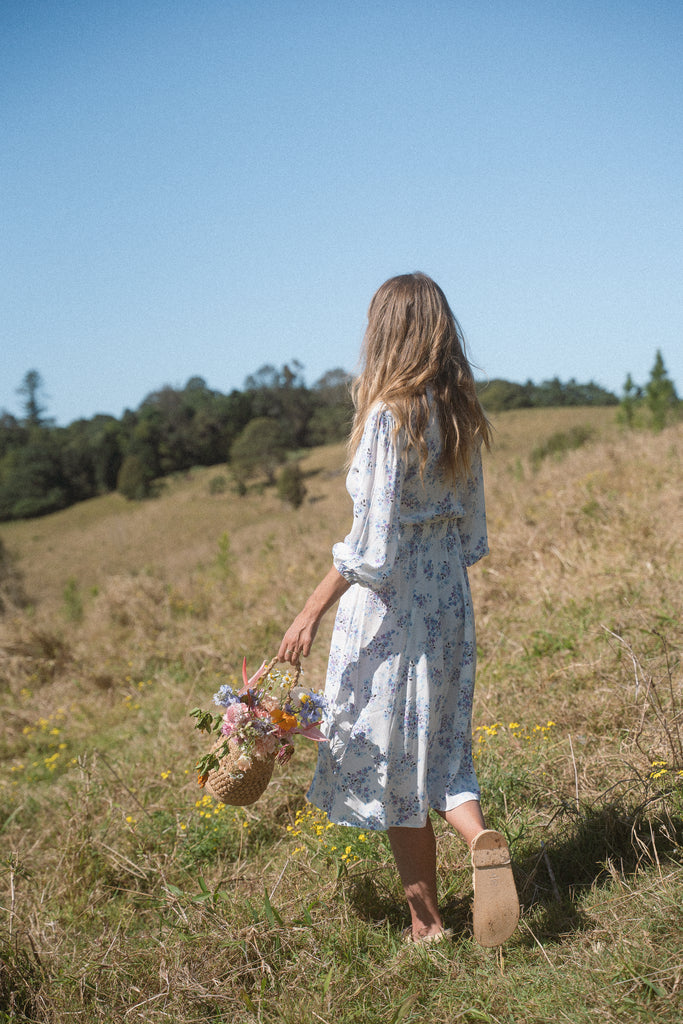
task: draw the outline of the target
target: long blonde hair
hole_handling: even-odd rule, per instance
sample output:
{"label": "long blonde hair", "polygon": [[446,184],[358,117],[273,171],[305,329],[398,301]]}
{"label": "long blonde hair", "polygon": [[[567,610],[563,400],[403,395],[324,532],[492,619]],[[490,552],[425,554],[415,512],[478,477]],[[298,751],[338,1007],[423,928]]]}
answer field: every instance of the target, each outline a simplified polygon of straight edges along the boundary
{"label": "long blonde hair", "polygon": [[426,434],[430,413],[430,397],[436,408],[442,443],[440,466],[453,481],[469,473],[473,451],[481,442],[490,447],[491,428],[477,396],[474,378],[466,356],[463,334],[442,290],[433,280],[421,272],[391,278],[378,289],[371,301],[361,355],[363,368],[352,386],[355,414],[348,445],[351,458],[358,447],[370,408],[380,400],[393,413],[397,432],[403,430],[407,447],[418,449],[421,473],[427,458]]}

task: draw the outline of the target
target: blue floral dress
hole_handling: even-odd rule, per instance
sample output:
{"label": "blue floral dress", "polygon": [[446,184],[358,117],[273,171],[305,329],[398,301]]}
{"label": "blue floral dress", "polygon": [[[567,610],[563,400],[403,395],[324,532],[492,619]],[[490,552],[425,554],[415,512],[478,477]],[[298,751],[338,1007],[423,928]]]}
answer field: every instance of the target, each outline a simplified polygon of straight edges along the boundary
{"label": "blue floral dress", "polygon": [[405,460],[390,411],[380,404],[372,409],[346,481],[354,505],[353,526],[345,540],[333,546],[336,569],[353,584],[341,599],[335,621],[325,689],[328,707],[324,730],[330,742],[319,744],[318,765],[307,799],[325,811],[332,822],[381,831],[391,826],[424,827],[429,809],[449,810],[480,795],[473,764],[471,719],[476,657],[475,628],[467,569],[488,552],[480,450],[474,452],[471,476],[458,484],[457,494],[439,470],[440,431],[434,415],[427,431],[428,459],[421,479],[417,452],[412,450]]}

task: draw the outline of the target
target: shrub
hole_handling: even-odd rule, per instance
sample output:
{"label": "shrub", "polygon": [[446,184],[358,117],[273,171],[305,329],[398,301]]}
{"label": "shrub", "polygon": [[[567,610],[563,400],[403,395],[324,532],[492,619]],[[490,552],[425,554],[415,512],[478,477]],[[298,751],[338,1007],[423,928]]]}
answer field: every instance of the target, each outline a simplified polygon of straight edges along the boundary
{"label": "shrub", "polygon": [[209,493],[212,495],[221,495],[225,493],[227,489],[227,478],[223,474],[212,477],[209,483]]}
{"label": "shrub", "polygon": [[284,467],[279,475],[277,483],[277,491],[278,495],[282,500],[287,502],[297,509],[302,505],[306,492],[306,488],[303,481],[303,475],[300,466],[298,462],[288,464]]}
{"label": "shrub", "polygon": [[578,425],[567,431],[559,431],[553,434],[531,451],[531,461],[534,468],[538,467],[543,459],[549,456],[553,456],[557,459],[561,459],[568,451],[577,449],[582,446],[594,436],[594,430],[589,425]]}
{"label": "shrub", "polygon": [[81,622],[83,618],[83,602],[82,597],[78,583],[74,577],[70,577],[65,584],[63,591],[63,611],[68,621],[75,622]]}
{"label": "shrub", "polygon": [[153,476],[143,461],[139,456],[132,454],[126,456],[123,462],[117,478],[117,490],[129,500],[141,500],[151,495]]}
{"label": "shrub", "polygon": [[22,607],[26,605],[27,601],[22,584],[21,575],[17,569],[12,558],[0,537],[0,614],[9,607],[15,606]]}

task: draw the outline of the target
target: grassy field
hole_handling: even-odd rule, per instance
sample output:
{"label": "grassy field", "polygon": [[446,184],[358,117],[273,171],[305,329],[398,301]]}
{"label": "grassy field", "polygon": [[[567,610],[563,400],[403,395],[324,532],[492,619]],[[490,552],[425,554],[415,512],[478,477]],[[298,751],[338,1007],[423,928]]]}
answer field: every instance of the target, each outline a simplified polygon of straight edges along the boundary
{"label": "grassy field", "polygon": [[[618,429],[613,409],[524,410],[495,418],[496,446],[486,463],[491,554],[471,574],[478,623],[479,667],[475,714],[477,762],[488,821],[510,838],[523,911],[520,928],[500,952],[475,946],[469,930],[470,875],[464,846],[436,821],[444,917],[455,942],[427,950],[400,944],[407,914],[384,836],[331,826],[304,800],[316,752],[304,739],[257,805],[240,810],[215,803],[197,787],[193,764],[205,748],[187,713],[198,703],[208,708],[217,685],[237,675],[244,654],[253,668],[275,651],[286,626],[329,563],[331,545],[351,523],[341,447],[315,450],[305,460],[307,499],[298,512],[279,502],[271,488],[242,497],[209,493],[215,469],[170,479],[158,499],[133,505],[112,494],[46,518],[0,526],[0,537],[20,573],[25,605],[16,583],[0,626],[0,1022],[107,1022],[395,1024],[406,1022],[519,1024],[648,1021],[678,1024],[683,1010],[683,687],[681,672],[683,587],[682,426],[656,434]],[[306,664],[305,683],[322,686],[331,616]]]}

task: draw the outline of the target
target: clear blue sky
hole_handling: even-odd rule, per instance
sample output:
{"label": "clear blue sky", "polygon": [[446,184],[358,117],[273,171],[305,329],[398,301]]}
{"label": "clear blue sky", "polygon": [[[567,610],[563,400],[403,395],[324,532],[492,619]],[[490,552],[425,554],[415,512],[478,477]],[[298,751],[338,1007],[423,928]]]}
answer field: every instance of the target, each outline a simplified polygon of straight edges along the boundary
{"label": "clear blue sky", "polygon": [[22,412],[16,389],[32,367],[44,377],[48,411],[61,424],[104,411],[117,416],[166,383],[178,387],[197,374],[218,390],[229,391],[262,365],[300,359],[309,385],[334,366],[354,370],[370,297],[381,281],[396,273],[422,269],[441,283],[466,333],[478,377],[590,379],[620,393],[627,372],[644,384],[659,347],[679,392],[683,394],[682,67],[683,7],[679,0],[420,0],[5,0],[0,6],[0,247],[0,408]]}

